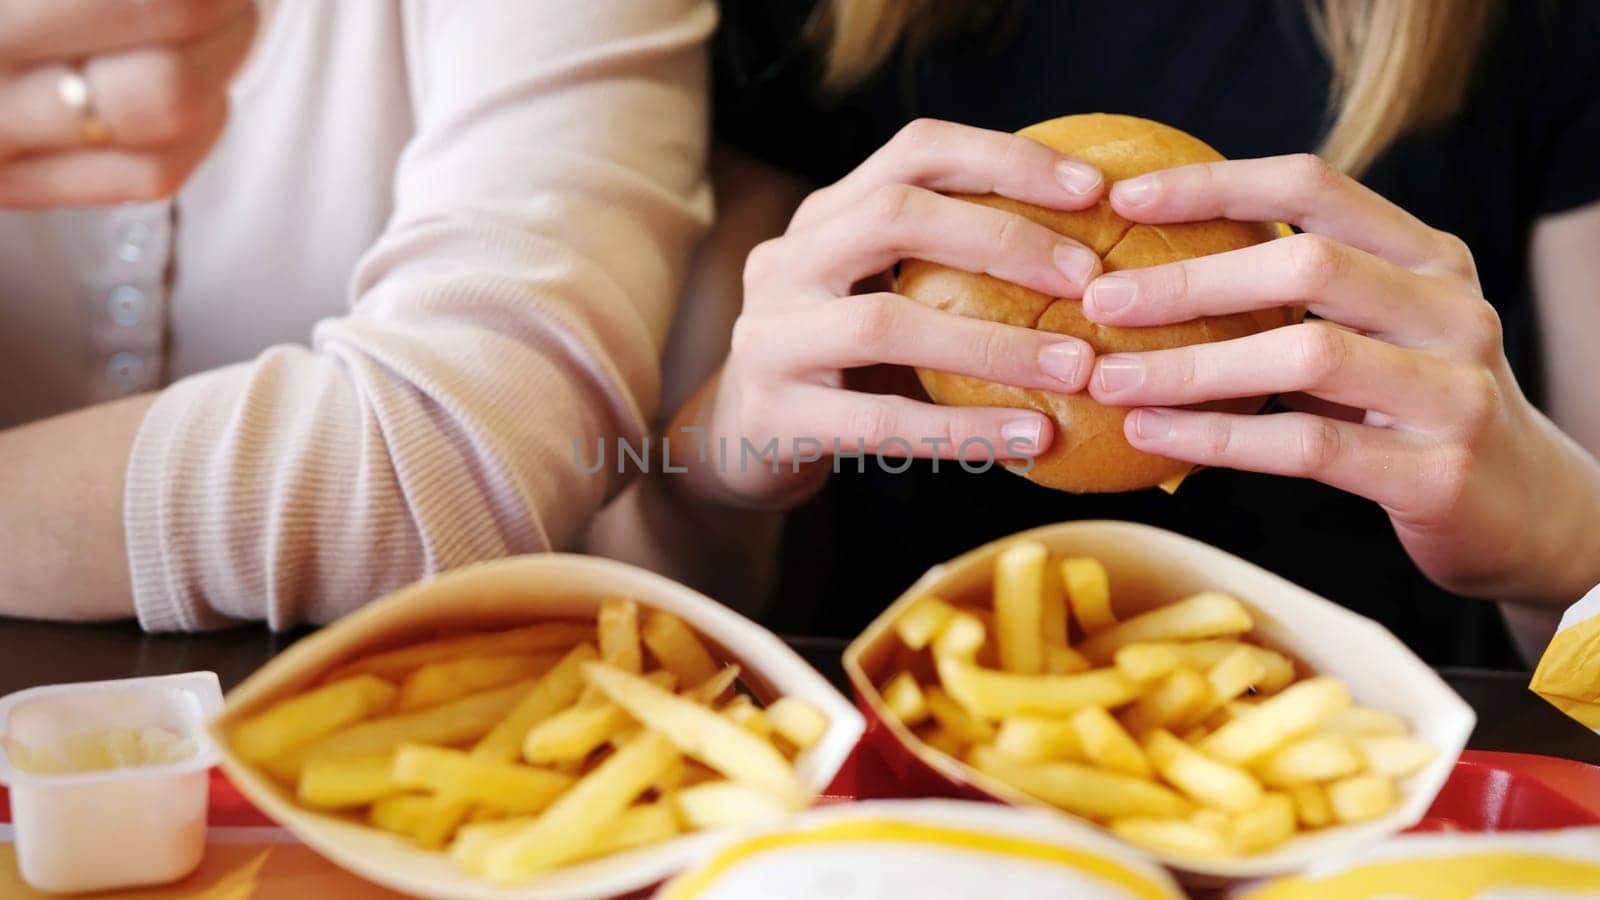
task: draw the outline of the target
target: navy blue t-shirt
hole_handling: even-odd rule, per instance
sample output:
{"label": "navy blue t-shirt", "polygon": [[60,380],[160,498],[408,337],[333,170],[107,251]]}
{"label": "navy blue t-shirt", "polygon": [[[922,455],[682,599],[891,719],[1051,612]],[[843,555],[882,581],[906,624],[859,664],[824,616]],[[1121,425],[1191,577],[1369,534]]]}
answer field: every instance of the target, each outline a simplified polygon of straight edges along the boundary
{"label": "navy blue t-shirt", "polygon": [[[726,145],[820,185],[845,175],[912,118],[930,116],[1008,132],[1057,115],[1096,111],[1132,114],[1167,122],[1196,135],[1232,159],[1314,150],[1327,126],[1329,70],[1300,3],[1284,0],[973,3],[981,12],[964,34],[912,56],[897,54],[870,82],[844,96],[824,100],[817,87],[818,63],[802,35],[813,0],[726,0],[716,46],[716,137]],[[1453,596],[1432,585],[1407,558],[1379,506],[1313,482],[1220,470],[1198,472],[1172,497],[1156,491],[1078,496],[1049,491],[999,469],[979,475],[919,460],[904,475],[848,469],[788,523],[775,627],[852,634],[931,565],[995,537],[1042,523],[1081,518],[1131,519],[1182,532],[1242,556],[1385,624],[1434,664],[1519,666],[1493,604]],[[1530,300],[1527,243],[1536,218],[1600,201],[1600,4],[1588,0],[1504,2],[1479,58],[1462,113],[1441,127],[1401,139],[1362,180],[1431,225],[1458,235],[1472,247],[1485,291],[1504,319],[1508,355],[1527,394],[1539,401],[1538,324]]]}

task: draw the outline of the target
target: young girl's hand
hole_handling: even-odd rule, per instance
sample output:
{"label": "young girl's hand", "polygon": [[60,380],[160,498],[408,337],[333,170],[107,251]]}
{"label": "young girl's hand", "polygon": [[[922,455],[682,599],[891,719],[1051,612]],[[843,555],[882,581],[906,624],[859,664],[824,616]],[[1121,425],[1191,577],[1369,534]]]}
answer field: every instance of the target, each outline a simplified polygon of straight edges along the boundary
{"label": "young girl's hand", "polygon": [[[1042,453],[1054,436],[1049,418],[1029,409],[944,407],[898,395],[856,392],[846,388],[845,370],[885,363],[933,368],[1023,387],[1069,392],[1082,390],[1094,361],[1090,347],[1075,338],[946,314],[882,289],[877,277],[903,258],[917,258],[990,275],[1056,296],[1077,297],[1101,269],[1093,251],[1021,216],[956,199],[944,193],[994,193],[1059,210],[1086,208],[1101,199],[1104,184],[1099,171],[1025,138],[936,121],[915,121],[847,177],[805,199],[783,235],[757,246],[744,270],[744,302],[725,367],[679,415],[677,425],[704,427],[702,456],[690,481],[740,505],[790,505],[820,486],[836,443],[842,452],[990,461]],[[672,430],[674,461],[692,453],[690,439]],[[741,451],[766,449],[774,440],[776,462]]]}
{"label": "young girl's hand", "polygon": [[[1311,155],[1185,166],[1117,183],[1109,194],[1115,211],[1136,222],[1165,223],[1214,218],[1291,222],[1305,233],[1241,250],[1167,265],[1102,275],[1086,290],[1085,313],[1096,322],[1120,326],[1154,325],[1281,305],[1303,305],[1322,319],[1235,340],[1149,353],[1109,354],[1098,359],[1089,390],[1103,404],[1137,408],[1126,418],[1126,436],[1140,450],[1197,463],[1315,479],[1381,503],[1412,557],[1430,578],[1453,591],[1511,599],[1544,597],[1573,588],[1558,579],[1573,566],[1559,555],[1581,531],[1573,524],[1595,515],[1597,464],[1526,401],[1504,355],[1499,319],[1482,294],[1470,252],[1459,238],[1436,230]],[[1173,409],[1210,400],[1286,393],[1301,411],[1251,417]]]}

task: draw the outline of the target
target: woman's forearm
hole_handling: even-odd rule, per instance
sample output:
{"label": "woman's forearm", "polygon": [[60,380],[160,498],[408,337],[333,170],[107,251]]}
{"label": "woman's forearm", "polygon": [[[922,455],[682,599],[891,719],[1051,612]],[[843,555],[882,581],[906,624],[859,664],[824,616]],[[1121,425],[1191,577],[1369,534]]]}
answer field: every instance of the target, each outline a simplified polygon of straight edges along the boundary
{"label": "woman's forearm", "polygon": [[97,406],[0,432],[0,573],[0,615],[80,620],[126,618],[133,614],[123,523],[123,488],[130,447],[153,396],[145,395]]}

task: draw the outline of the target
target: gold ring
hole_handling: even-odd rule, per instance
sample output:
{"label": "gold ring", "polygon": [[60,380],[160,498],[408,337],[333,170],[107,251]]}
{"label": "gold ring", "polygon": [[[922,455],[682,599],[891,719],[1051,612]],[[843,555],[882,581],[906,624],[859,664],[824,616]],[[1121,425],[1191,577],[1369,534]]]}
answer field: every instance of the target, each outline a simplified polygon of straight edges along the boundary
{"label": "gold ring", "polygon": [[65,106],[80,117],[80,137],[86,145],[94,147],[102,146],[109,142],[109,132],[96,113],[92,89],[89,81],[81,69],[73,68],[62,75],[57,83],[58,95]]}

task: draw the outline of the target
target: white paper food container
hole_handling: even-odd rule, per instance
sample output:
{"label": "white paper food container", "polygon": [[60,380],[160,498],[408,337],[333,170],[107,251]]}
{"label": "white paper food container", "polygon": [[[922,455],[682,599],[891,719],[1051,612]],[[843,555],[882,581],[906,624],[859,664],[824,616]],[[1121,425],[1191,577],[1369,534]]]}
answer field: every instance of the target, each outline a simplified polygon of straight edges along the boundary
{"label": "white paper food container", "polygon": [[1151,526],[1117,521],[1088,520],[1041,527],[989,543],[928,571],[846,649],[845,667],[892,766],[895,751],[922,770],[911,774],[923,783],[933,774],[956,794],[982,794],[1013,804],[1041,807],[1043,803],[926,746],[888,713],[875,687],[889,674],[897,642],[892,624],[916,598],[931,592],[951,601],[974,595],[989,596],[994,558],[1006,545],[1017,540],[1039,540],[1056,555],[1097,557],[1109,571],[1113,608],[1119,620],[1209,588],[1235,595],[1251,610],[1255,624],[1251,639],[1288,653],[1311,672],[1336,676],[1347,684],[1357,704],[1393,711],[1409,722],[1415,735],[1439,750],[1427,767],[1400,783],[1400,801],[1390,813],[1372,821],[1302,833],[1272,851],[1242,857],[1206,860],[1152,853],[1190,885],[1205,886],[1292,872],[1331,854],[1378,841],[1418,822],[1446,781],[1476,722],[1472,709],[1439,676],[1384,627],[1235,556],[1201,542]]}
{"label": "white paper food container", "polygon": [[[204,852],[210,769],[219,755],[204,725],[222,706],[221,690],[215,673],[197,672],[176,675],[43,686],[12,693],[0,701],[0,776],[9,789],[18,865],[23,879],[41,891],[67,893],[168,883],[183,878],[197,866]],[[156,726],[195,742],[195,751],[178,763],[71,773],[39,774],[19,771],[8,752],[13,740],[36,750],[54,751],[72,737],[115,729],[134,729]]]}
{"label": "white paper food container", "polygon": [[924,900],[965,900],[972,897],[1068,897],[1079,900],[1176,900],[1184,896],[1164,870],[1096,829],[1038,811],[955,800],[885,800],[843,805],[800,814],[777,829],[764,829],[727,845],[705,862],[673,879],[656,896],[658,900],[810,900],[871,900],[896,896]]}
{"label": "white paper food container", "polygon": [[763,703],[783,694],[809,700],[825,713],[831,724],[820,743],[799,755],[797,766],[803,784],[817,794],[835,777],[863,730],[863,718],[843,696],[779,638],[731,610],[678,583],[630,565],[594,557],[549,553],[501,560],[469,567],[400,590],[297,642],[229,693],[225,710],[212,728],[221,743],[224,770],[242,793],[264,813],[331,861],[372,881],[408,894],[431,897],[558,900],[623,894],[658,883],[705,853],[724,836],[712,830],[550,871],[520,886],[499,886],[464,871],[441,852],[424,850],[403,839],[343,817],[300,808],[283,786],[233,754],[224,738],[229,724],[309,686],[337,664],[375,649],[423,639],[435,630],[511,626],[561,618],[592,620],[603,598],[623,596],[674,613],[690,624],[719,658],[741,665],[741,680]]}

